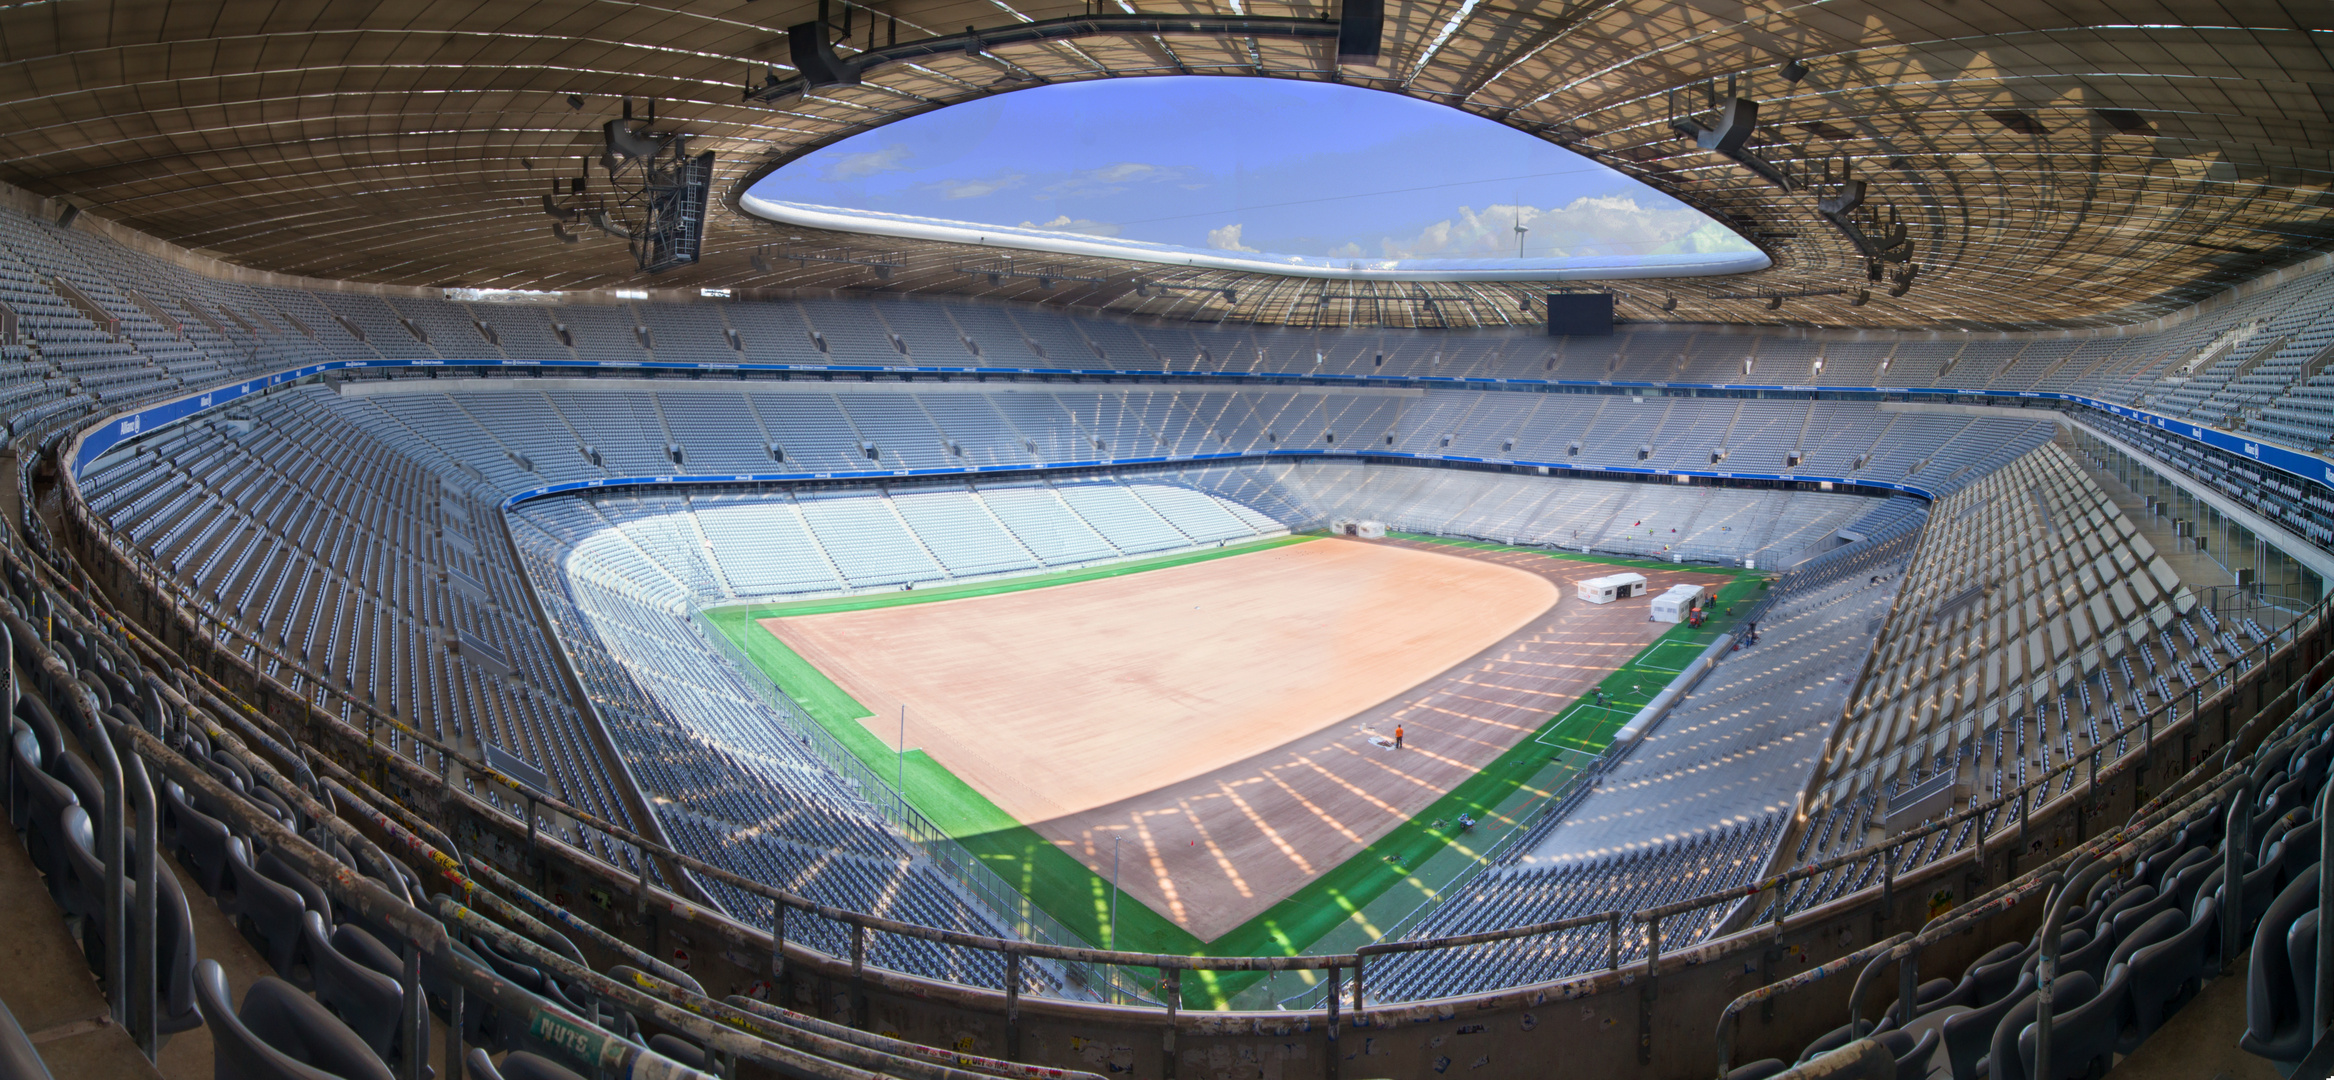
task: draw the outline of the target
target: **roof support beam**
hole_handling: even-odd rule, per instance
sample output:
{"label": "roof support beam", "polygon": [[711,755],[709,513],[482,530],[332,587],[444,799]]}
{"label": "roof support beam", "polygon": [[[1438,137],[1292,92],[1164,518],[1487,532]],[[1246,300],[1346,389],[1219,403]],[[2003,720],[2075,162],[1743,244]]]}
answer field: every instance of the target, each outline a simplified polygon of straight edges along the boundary
{"label": "roof support beam", "polygon": [[772,70],[761,87],[747,85],[743,100],[765,104],[823,86],[854,84],[875,68],[929,58],[958,54],[988,55],[998,47],[1059,42],[1086,38],[1185,35],[1237,38],[1332,39],[1340,35],[1340,23],[1329,19],[1255,16],[1164,16],[1145,14],[1091,14],[943,35],[868,50],[848,58],[837,58],[831,70],[818,71],[816,78],[803,74],[784,79]]}

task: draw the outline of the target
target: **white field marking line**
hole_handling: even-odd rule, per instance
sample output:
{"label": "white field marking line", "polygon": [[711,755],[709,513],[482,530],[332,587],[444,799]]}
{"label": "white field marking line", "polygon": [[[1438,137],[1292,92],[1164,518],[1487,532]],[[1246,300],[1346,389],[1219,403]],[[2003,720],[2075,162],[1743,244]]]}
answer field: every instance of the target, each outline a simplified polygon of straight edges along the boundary
{"label": "white field marking line", "polygon": [[1665,640],[1656,643],[1644,651],[1634,663],[1639,669],[1674,674],[1684,673],[1685,667],[1672,668],[1648,662],[1661,649],[1674,646],[1693,648],[1697,654],[1707,646],[1708,642],[1696,642],[1681,640]]}
{"label": "white field marking line", "polygon": [[[1610,715],[1634,716],[1637,710],[1643,708],[1644,702],[1632,704],[1611,699],[1618,703],[1599,706],[1585,700],[1577,702],[1563,713],[1559,713],[1557,719],[1562,720],[1579,711],[1598,710]],[[1547,737],[1561,727],[1561,723],[1550,723],[1531,740],[1537,744],[1562,749],[1568,748],[1561,743],[1549,741]]]}

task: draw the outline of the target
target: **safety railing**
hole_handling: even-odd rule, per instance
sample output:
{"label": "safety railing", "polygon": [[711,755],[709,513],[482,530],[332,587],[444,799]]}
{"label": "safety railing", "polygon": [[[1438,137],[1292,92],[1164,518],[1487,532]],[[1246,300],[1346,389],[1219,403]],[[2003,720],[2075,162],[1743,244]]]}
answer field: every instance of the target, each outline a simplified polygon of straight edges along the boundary
{"label": "safety railing", "polygon": [[[2126,626],[2165,625],[2199,609],[2239,616],[2268,613],[2279,629],[2243,627],[2249,637],[2258,628],[2261,636],[2248,648],[2234,630],[2227,631],[2241,646],[2219,666],[2197,674],[2184,665],[2166,665],[2169,673],[2149,670],[2169,687],[2175,678],[2188,692],[2162,696],[2154,709],[2140,709],[2136,703],[2111,698],[2104,715],[2120,748],[2114,756],[2117,760],[2129,755],[2130,732],[2136,727],[2142,734],[2142,752],[2148,732],[2160,730],[2192,713],[2209,689],[2215,697],[2262,655],[2273,652],[2292,639],[2291,628],[2305,623],[2313,626],[2327,613],[2327,602],[2321,599],[2295,611],[2260,603],[2259,595],[2240,589],[2213,586],[2201,598],[2188,591],[2188,606],[2183,610],[2180,595],[2171,595],[2140,608]],[[2109,661],[2129,650],[2110,650],[2105,640],[2122,635],[2122,630],[2110,631],[2045,668],[1959,710],[1964,718],[2000,714],[2005,724],[2043,707],[2045,692],[2033,688],[2046,685],[2054,690],[2092,679],[2093,671],[2106,672]],[[1828,764],[1809,781],[1808,791],[1849,778],[1857,788],[1866,788],[1891,759],[1876,752],[1834,774]],[[1844,741],[1854,734],[1850,724],[1836,726],[1824,757],[1827,762],[1836,758]],[[1878,639],[1856,685],[1861,688],[1872,676],[1880,654]],[[2030,809],[2038,811],[2054,799],[2037,779],[2021,789],[2045,796]],[[2062,761],[2059,766],[2045,768],[2046,774],[2064,777],[2079,761]],[[2103,743],[2094,745],[2085,757],[2096,766]],[[2014,810],[2003,821],[2016,820],[2023,829],[2027,814]],[[2127,705],[2140,714],[2136,720],[2126,721],[2124,711]],[[2041,748],[2046,759],[2051,749],[2046,742]]]}
{"label": "safety railing", "polygon": [[[777,1074],[833,1080],[874,1080],[886,1076],[973,1076],[959,1065],[997,1076],[1095,1078],[1088,1073],[1025,1066],[939,1050],[766,1007],[758,1017],[737,1005],[714,1001],[686,974],[583,922],[481,863],[470,862],[387,819],[375,806],[394,805],[367,788],[361,798],[341,783],[303,771],[288,779],[219,720],[236,712],[211,696],[200,706],[149,675],[142,716],[117,707],[100,714],[95,697],[46,646],[36,644],[12,650],[20,666],[40,673],[37,690],[88,754],[107,763],[108,794],[127,793],[129,806],[109,796],[102,811],[110,827],[135,808],[135,830],[102,829],[117,840],[107,857],[107,887],[121,907],[123,874],[140,881],[159,871],[155,780],[177,784],[198,804],[323,890],[337,906],[384,936],[401,958],[399,1041],[415,1048],[427,1042],[424,985],[460,1018],[472,996],[497,1010],[499,1030],[525,1031],[529,1046],[587,1074],[694,1080],[713,1078],[605,1029],[602,1008],[627,1010],[705,1046],[722,1076],[750,1064]],[[129,937],[120,936],[121,919],[109,916],[108,941],[132,944],[108,950],[106,984],[115,1014],[150,1058],[155,1056],[155,890],[140,891]],[[170,745],[190,729],[237,762],[296,816],[285,821],[262,811]],[[579,1015],[513,984],[459,943],[465,936],[558,976],[569,991],[592,1003],[591,1015]],[[443,887],[426,901],[391,891],[389,856],[341,814],[364,817]],[[442,1075],[466,1075],[466,1024],[446,1026]],[[623,961],[606,974],[588,967],[570,932]],[[342,845],[377,874],[351,868],[311,842],[323,838]],[[401,1078],[424,1076],[423,1054],[400,1055]],[[28,625],[11,617],[11,640],[24,642]],[[531,909],[556,918],[559,929],[529,913]],[[270,755],[290,752],[274,743]]]}
{"label": "safety railing", "polygon": [[[2231,680],[2206,697],[2204,685],[2192,686],[2188,695],[2177,695],[2140,717],[2130,729],[2138,735],[2120,755],[2103,756],[2104,745],[2040,772],[2034,780],[1997,798],[1904,831],[1886,839],[1749,884],[1635,913],[1633,917],[1655,935],[1660,920],[1715,905],[1754,898],[1765,892],[1776,892],[1775,921],[1782,922],[1785,914],[1780,887],[1836,869],[1880,857],[1884,896],[1890,889],[1906,847],[1966,822],[1977,822],[1972,838],[1981,856],[1995,835],[2015,828],[2022,850],[2030,818],[2067,799],[2091,799],[2099,784],[2109,782],[2148,757],[2171,730],[2216,702],[2237,683]],[[2284,651],[2324,620],[2329,606],[2323,601],[2224,665],[2223,672],[2242,673]],[[2049,795],[2052,786],[2071,776],[2082,786],[2062,785],[2057,795]],[[1990,831],[1983,823],[1994,811],[2004,811]],[[2039,801],[2031,798],[2038,793],[2047,797]]]}
{"label": "safety railing", "polygon": [[[825,905],[715,866],[549,795],[529,796],[530,834],[537,809],[555,812],[689,873],[771,901],[777,914],[766,933],[657,892],[647,881],[648,857],[639,859],[637,877],[627,884],[643,897],[657,896],[659,910],[706,929],[727,946],[771,955],[773,966],[783,968],[788,911],[844,925],[852,941],[849,964],[853,972],[863,968],[867,935],[886,934],[997,954],[1005,962],[1007,1010],[1022,991],[1022,964],[1032,961],[1156,971],[1161,1004],[1171,1017],[1181,1006],[1181,978],[1185,972],[1267,972],[1311,970],[1330,974],[1323,1004],[1332,1023],[1345,999],[1335,988],[1339,971],[1364,968],[1369,953],[1248,957],[1221,957],[1142,953],[1013,940],[932,928]],[[1847,864],[1882,857],[1887,870],[1878,888],[1888,897],[1904,845],[2017,803],[2065,776],[2084,769],[2093,786],[2129,766],[2136,754],[2127,753],[2108,766],[2086,758],[2064,762],[2017,791],[1870,845],[1729,890],[1623,916],[1642,932],[1646,970],[1656,970],[1665,954],[1659,938],[1662,921],[1720,904],[1735,904]],[[338,729],[349,742],[370,748],[384,766],[408,782],[448,789],[447,777],[465,774],[522,792],[525,786],[360,700],[333,694],[347,719],[311,700],[310,722]],[[137,573],[138,583],[152,590],[166,618],[196,629],[199,637],[233,638],[235,630],[181,600],[172,575],[142,561],[131,545],[88,509],[70,479],[63,484],[65,519]],[[2270,659],[2319,625],[2327,610],[2322,603],[2245,652],[2231,667],[2240,671]],[[2210,701],[2196,686],[2188,696],[2164,703],[2140,720],[2143,750]],[[1536,927],[1519,927],[1459,937],[1399,943],[1405,953],[1523,939],[1552,931]],[[394,731],[437,758],[438,771],[424,769],[384,746],[387,733]],[[310,699],[328,696],[330,684],[283,654],[242,638],[263,654],[309,680]],[[550,836],[539,843],[594,875],[608,876],[610,867]],[[221,656],[256,682],[270,681],[255,666],[228,651]],[[456,803],[487,808],[454,785],[445,794]],[[1582,917],[1592,923],[1615,915],[1605,912]],[[2032,811],[2015,816],[2021,831]],[[1777,925],[1785,919],[1784,905],[1777,903]]]}
{"label": "safety railing", "polygon": [[[1717,1025],[1717,1075],[1723,1078],[1732,1067],[1736,1019],[1751,1005],[1764,1004],[1853,969],[1859,971],[1848,1000],[1848,1021],[1855,1036],[1866,1031],[1862,1001],[1882,967],[1897,966],[1899,1023],[1911,1020],[1901,1011],[1918,999],[1920,949],[1966,932],[2040,894],[2051,897],[2038,940],[2042,942],[2037,988],[2041,1003],[2036,1060],[2048,1061],[2048,992],[2057,959],[2058,929],[2070,897],[2084,895],[2103,874],[2134,859],[2184,828],[2211,821],[2225,811],[2230,823],[2222,854],[2229,860],[2228,880],[2240,880],[2244,867],[2239,862],[2250,838],[2240,824],[2251,822],[2254,779],[2270,756],[2334,725],[2334,692],[2307,690],[2334,671],[2334,654],[2327,654],[2296,684],[2297,706],[2243,758],[2233,753],[2246,739],[2232,738],[2212,775],[2198,778],[2193,770],[2187,780],[2137,808],[2122,826],[2076,844],[2044,863],[1932,919],[1918,933],[1902,933],[1824,964],[1740,995],[1722,1012]],[[2242,918],[2223,918],[2223,956],[2236,956]]]}
{"label": "safety railing", "polygon": [[[654,891],[647,878],[653,856],[696,876],[772,901],[777,913],[766,938],[740,923],[671,897],[659,900],[665,911],[717,932],[725,944],[773,955],[773,966],[783,966],[788,911],[843,925],[852,942],[850,966],[863,967],[867,934],[887,934],[998,954],[1004,961],[1008,1000],[1022,992],[1024,961],[1046,961],[1066,968],[1134,969],[1113,972],[1103,985],[1159,971],[1158,989],[1148,996],[1172,1012],[1180,1010],[1180,979],[1187,971],[1258,972],[1336,967],[1339,957],[1211,957],[1145,953],[1006,939],[924,926],[834,907],[776,888],[690,856],[546,793],[541,793],[359,699],[333,691],[326,680],[295,659],[203,612],[172,575],[148,561],[80,500],[78,492],[66,484],[66,519],[134,571],[139,585],[151,590],[169,617],[191,627],[202,640],[237,642],[278,665],[278,673],[299,676],[305,685],[294,690],[229,649],[220,654],[255,681],[275,683],[288,697],[308,703],[311,722],[334,726],[408,781],[439,786],[448,797],[508,816],[459,790],[462,778],[492,781],[526,801],[530,843],[600,861],[552,836],[533,835],[538,812],[550,812],[602,832],[640,852],[636,876],[625,884],[644,896]],[[435,772],[389,750],[385,738],[392,732],[427,750],[438,766]],[[339,706],[361,729],[324,706],[327,700]],[[83,577],[82,586],[96,592],[96,582]]]}

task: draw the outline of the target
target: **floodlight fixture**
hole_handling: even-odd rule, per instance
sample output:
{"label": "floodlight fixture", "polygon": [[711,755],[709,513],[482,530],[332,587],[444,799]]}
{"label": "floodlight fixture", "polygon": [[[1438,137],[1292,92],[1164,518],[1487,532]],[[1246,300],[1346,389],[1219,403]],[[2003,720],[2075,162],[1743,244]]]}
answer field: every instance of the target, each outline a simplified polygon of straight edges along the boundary
{"label": "floodlight fixture", "polygon": [[763,245],[751,257],[756,268],[765,273],[771,272],[772,263],[781,260],[793,261],[799,268],[815,263],[863,266],[871,269],[879,280],[890,280],[895,269],[904,264],[902,254],[898,252],[867,253],[849,250],[813,250],[791,249],[776,245]]}
{"label": "floodlight fixture", "polygon": [[[587,196],[584,176],[574,177],[564,193],[557,178],[543,204],[546,213],[563,225],[582,218],[609,235],[627,241],[640,271],[651,274],[699,261],[714,161],[711,151],[690,155],[687,133],[655,131],[655,101],[648,101],[645,120],[635,118],[632,99],[625,98],[622,117],[603,122],[600,161],[609,181],[609,196]],[[569,105],[580,110],[584,98],[570,94]],[[593,160],[587,153],[582,162],[587,173]],[[562,230],[561,240],[572,242]]]}
{"label": "floodlight fixture", "polygon": [[1108,285],[1111,279],[1070,273],[1071,268],[1060,264],[1048,264],[1029,269],[1020,269],[1011,258],[989,262],[957,267],[957,272],[986,278],[992,286],[1001,286],[1005,280],[1018,278],[1035,280],[1041,289],[1050,290],[1060,283],[1071,282],[1099,285]]}
{"label": "floodlight fixture", "polygon": [[1892,274],[1891,278],[1894,283],[1887,292],[1890,297],[1901,297],[1909,291],[1920,273],[1918,264],[1906,263],[1902,269]]}

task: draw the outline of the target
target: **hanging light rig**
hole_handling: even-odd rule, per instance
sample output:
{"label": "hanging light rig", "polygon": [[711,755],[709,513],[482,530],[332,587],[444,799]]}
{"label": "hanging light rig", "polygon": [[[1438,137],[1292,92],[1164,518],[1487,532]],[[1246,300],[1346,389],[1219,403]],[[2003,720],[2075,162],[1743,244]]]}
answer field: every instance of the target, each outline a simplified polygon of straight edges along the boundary
{"label": "hanging light rig", "polygon": [[597,221],[604,213],[604,201],[588,193],[590,159],[588,155],[582,157],[576,176],[570,178],[552,178],[550,191],[541,196],[545,213],[553,219],[552,232],[562,243],[575,244],[582,239],[581,235],[568,227],[587,220]]}
{"label": "hanging light rig", "polygon": [[625,98],[622,117],[603,123],[604,149],[598,160],[609,188],[605,194],[591,192],[588,177],[593,158],[585,156],[582,176],[552,182],[552,192],[543,196],[544,211],[554,219],[553,232],[562,242],[575,243],[580,237],[568,227],[582,221],[628,245],[641,272],[651,274],[699,261],[714,161],[712,151],[690,154],[688,133],[655,131],[655,101],[648,99],[645,117],[635,118],[632,100]]}
{"label": "hanging light rig", "polygon": [[[1856,173],[1853,153],[1838,154],[1836,172],[1833,155],[1822,155],[1819,175],[1811,156],[1804,149],[1782,142],[1770,113],[1764,145],[1769,151],[1786,155],[1782,162],[1771,161],[1761,153],[1761,101],[1738,94],[1737,75],[1728,74],[1722,96],[1715,76],[1702,84],[1707,105],[1717,111],[1714,120],[1678,111],[1678,89],[1669,92],[1670,129],[1699,148],[1728,158],[1788,193],[1814,193],[1814,212],[1849,242],[1864,263],[1868,282],[1875,284],[1888,281],[1887,296],[1900,298],[1910,291],[1922,271],[1915,259],[1919,248],[1898,210],[1871,189],[1872,185]],[[1793,58],[1777,70],[1788,85],[1796,86],[1811,74],[1808,63]],[[1790,292],[1782,295],[1847,295],[1851,306],[1862,306],[1871,300],[1871,289]]]}

